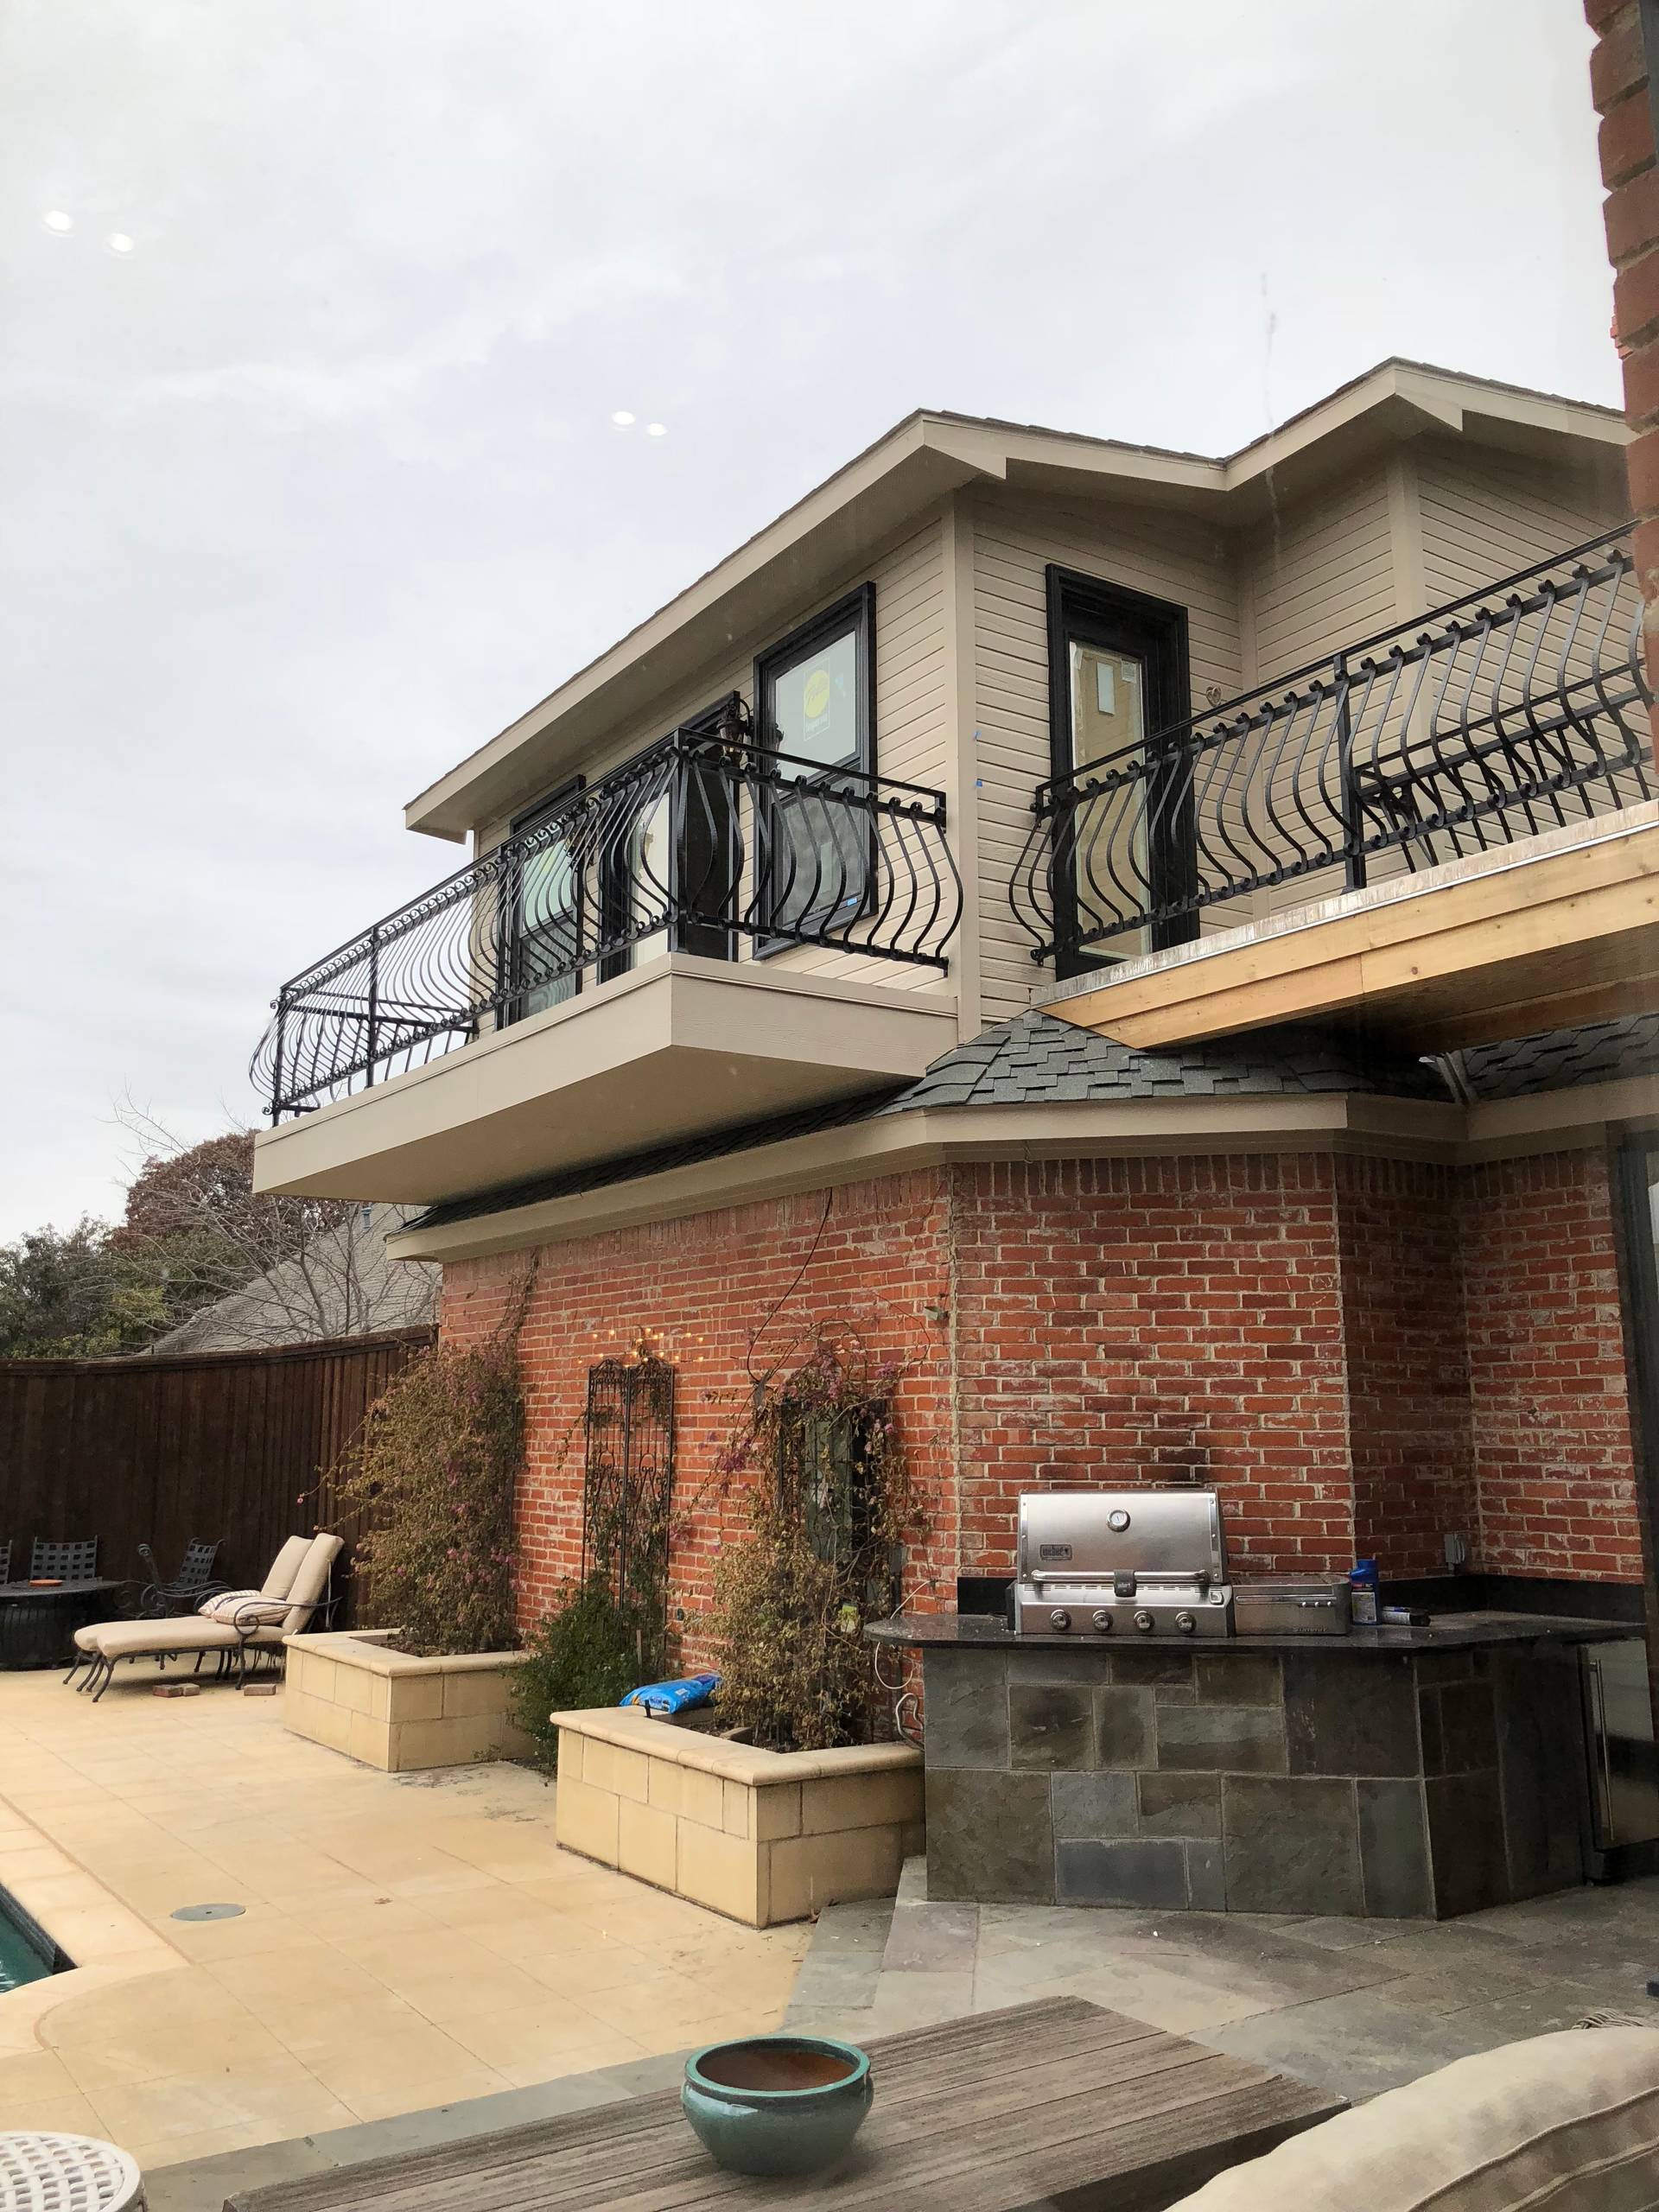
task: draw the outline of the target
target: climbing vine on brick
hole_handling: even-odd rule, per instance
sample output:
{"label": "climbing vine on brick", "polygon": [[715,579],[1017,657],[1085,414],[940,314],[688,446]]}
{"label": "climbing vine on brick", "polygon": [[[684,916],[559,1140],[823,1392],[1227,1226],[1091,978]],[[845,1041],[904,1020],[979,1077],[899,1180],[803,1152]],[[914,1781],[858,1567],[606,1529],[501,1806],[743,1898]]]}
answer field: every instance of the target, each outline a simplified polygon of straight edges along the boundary
{"label": "climbing vine on brick", "polygon": [[897,1604],[904,1543],[918,1533],[919,1517],[893,1405],[899,1369],[868,1361],[857,1344],[827,1337],[790,1373],[774,1372],[757,1385],[753,1407],[716,1463],[720,1477],[750,1474],[748,1534],[723,1551],[716,1566],[711,1630],[722,1682],[717,1701],[721,1725],[747,1729],[756,1745],[777,1750],[816,1749],[870,1740],[882,1726],[882,1700],[864,1629]]}

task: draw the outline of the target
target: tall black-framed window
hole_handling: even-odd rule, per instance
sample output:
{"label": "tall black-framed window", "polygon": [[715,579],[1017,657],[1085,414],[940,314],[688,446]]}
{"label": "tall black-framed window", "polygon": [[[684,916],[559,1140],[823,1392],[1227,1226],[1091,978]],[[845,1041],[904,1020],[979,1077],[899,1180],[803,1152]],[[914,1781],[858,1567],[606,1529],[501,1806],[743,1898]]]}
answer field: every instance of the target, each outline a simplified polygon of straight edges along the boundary
{"label": "tall black-framed window", "polygon": [[[636,773],[639,796],[604,825],[597,858],[601,937],[619,948],[601,959],[599,973],[602,982],[670,949],[728,961],[736,954],[730,919],[741,871],[737,784],[713,742],[741,704],[735,694],[729,694],[677,725],[675,734],[694,742],[672,760],[663,751],[671,740],[659,741],[629,765]],[[696,749],[700,740],[710,741],[706,754]]]}
{"label": "tall black-framed window", "polygon": [[1191,912],[1154,922],[1149,930],[1084,950],[1077,942],[1132,887],[1131,905],[1164,906],[1190,895],[1196,871],[1191,781],[1185,756],[1156,749],[1157,734],[1185,722],[1191,712],[1186,610],[1178,606],[1051,563],[1046,571],[1052,776],[1059,779],[1088,764],[1105,762],[1135,772],[1140,804],[1125,808],[1121,798],[1083,801],[1056,814],[1054,871],[1058,973],[1063,976],[1188,939],[1197,933]]}
{"label": "tall black-framed window", "polygon": [[864,808],[826,803],[838,789],[862,795],[875,768],[875,590],[868,582],[756,657],[754,671],[756,743],[778,773],[755,810],[755,877],[760,910],[778,935],[758,948],[764,952],[856,915],[868,899],[874,865],[871,817]]}
{"label": "tall black-framed window", "polygon": [[[533,849],[518,853],[500,893],[509,908],[511,933],[509,994],[505,1019],[520,1020],[575,997],[580,989],[584,899],[582,865],[567,838],[557,834],[557,820],[583,788],[585,779],[578,774],[512,820],[511,835],[534,840]],[[553,833],[536,839],[542,830]]]}

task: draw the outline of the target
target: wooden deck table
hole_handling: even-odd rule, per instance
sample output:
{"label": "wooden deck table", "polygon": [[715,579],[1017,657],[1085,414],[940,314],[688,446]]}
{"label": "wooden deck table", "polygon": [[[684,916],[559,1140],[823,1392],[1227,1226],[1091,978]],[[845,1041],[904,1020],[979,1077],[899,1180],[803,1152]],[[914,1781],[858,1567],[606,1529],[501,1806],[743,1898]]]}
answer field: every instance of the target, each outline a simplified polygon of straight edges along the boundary
{"label": "wooden deck table", "polygon": [[1021,2212],[1038,2206],[1095,2212],[1159,2212],[1215,2174],[1344,2109],[1331,2094],[1077,1999],[1056,1999],[962,2018],[872,2042],[875,2104],[846,2159],[817,2177],[786,2182],[728,2175],[712,2163],[682,2117],[677,2089],[235,2196],[225,2212],[569,2212],[604,2206],[618,2212],[718,2212],[724,2207],[883,2207],[890,2212]]}

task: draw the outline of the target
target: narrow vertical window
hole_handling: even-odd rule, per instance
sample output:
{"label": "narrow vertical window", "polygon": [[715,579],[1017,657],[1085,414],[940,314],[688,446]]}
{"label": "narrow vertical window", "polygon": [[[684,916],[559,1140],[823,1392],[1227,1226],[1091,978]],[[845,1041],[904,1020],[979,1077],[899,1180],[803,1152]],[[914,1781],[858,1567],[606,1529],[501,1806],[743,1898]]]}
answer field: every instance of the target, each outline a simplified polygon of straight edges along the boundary
{"label": "narrow vertical window", "polygon": [[873,868],[870,817],[861,804],[874,771],[874,588],[868,583],[764,652],[755,663],[755,713],[766,791],[757,811],[755,874],[763,912],[780,943],[808,940],[833,923],[842,926],[863,907],[869,894]]}
{"label": "narrow vertical window", "polygon": [[[1052,566],[1047,570],[1052,777],[1083,783],[1085,794],[1057,813],[1053,861],[1058,971],[1062,976],[1185,940],[1196,933],[1195,918],[1185,908],[1194,870],[1192,802],[1188,755],[1160,739],[1185,723],[1191,711],[1185,608]],[[1106,918],[1125,907],[1153,912],[1148,926],[1099,937]]]}

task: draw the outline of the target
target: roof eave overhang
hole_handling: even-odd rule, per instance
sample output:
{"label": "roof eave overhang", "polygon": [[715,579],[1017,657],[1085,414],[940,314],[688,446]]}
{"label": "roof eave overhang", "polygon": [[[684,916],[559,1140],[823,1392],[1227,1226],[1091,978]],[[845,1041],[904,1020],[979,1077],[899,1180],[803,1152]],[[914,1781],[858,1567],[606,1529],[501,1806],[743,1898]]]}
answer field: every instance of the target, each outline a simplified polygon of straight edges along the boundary
{"label": "roof eave overhang", "polygon": [[1465,1111],[1453,1103],[1345,1094],[938,1107],[884,1116],[569,1195],[516,1205],[432,1228],[411,1227],[387,1241],[392,1258],[449,1262],[486,1255],[842,1184],[956,1162],[1192,1154],[1219,1150],[1294,1151],[1385,1147],[1393,1157],[1448,1158],[1464,1135]]}
{"label": "roof eave overhang", "polygon": [[925,417],[912,418],[682,594],[405,806],[406,827],[455,841],[554,780],[566,764],[683,683],[690,683],[741,638],[792,615],[804,598],[893,534],[904,523],[977,476],[998,474],[995,454]]}
{"label": "roof eave overhang", "polygon": [[392,1259],[449,1262],[567,1242],[597,1234],[932,1166],[973,1161],[1189,1155],[1224,1151],[1319,1153],[1425,1160],[1451,1166],[1597,1146],[1632,1129],[1659,1128],[1659,1076],[1633,1076],[1516,1098],[1455,1103],[1359,1094],[945,1107],[887,1115],[570,1195],[480,1214],[439,1228],[409,1228],[387,1240]]}
{"label": "roof eave overhang", "polygon": [[739,641],[794,614],[915,517],[974,483],[1207,515],[1230,526],[1247,524],[1413,437],[1438,431],[1522,452],[1576,453],[1586,464],[1616,468],[1630,433],[1611,411],[1389,361],[1225,461],[924,410],[908,418],[406,805],[408,828],[455,842],[546,788],[591,746],[705,672]]}

